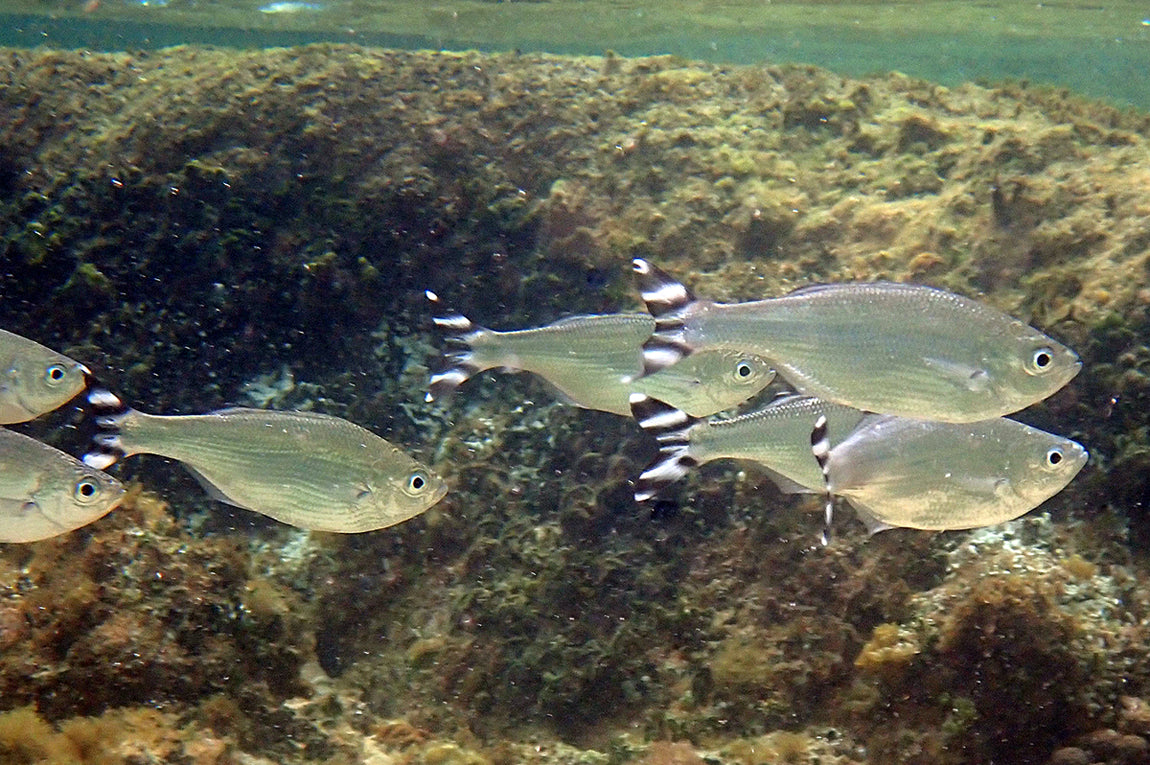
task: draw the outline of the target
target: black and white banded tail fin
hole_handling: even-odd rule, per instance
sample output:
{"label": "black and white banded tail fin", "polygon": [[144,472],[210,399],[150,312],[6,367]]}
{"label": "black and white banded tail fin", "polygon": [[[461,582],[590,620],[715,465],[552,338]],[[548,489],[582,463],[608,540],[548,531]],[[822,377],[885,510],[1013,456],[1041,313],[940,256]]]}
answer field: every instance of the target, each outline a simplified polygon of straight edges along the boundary
{"label": "black and white banded tail fin", "polygon": [[425,296],[436,312],[432,322],[442,337],[444,346],[435,369],[430,376],[428,391],[424,398],[428,402],[449,399],[457,387],[484,368],[475,363],[471,344],[474,338],[485,330],[472,322],[464,315],[445,306],[434,292],[427,290]]}
{"label": "black and white banded tail fin", "polygon": [[89,466],[101,470],[109,468],[126,455],[119,433],[119,426],[121,419],[131,411],[118,396],[103,388],[95,388],[88,392],[87,403],[98,431],[93,435],[90,451],[83,456],[83,462]]}
{"label": "black and white banded tail fin", "polygon": [[825,546],[829,544],[835,499],[828,466],[830,451],[830,443],[826,415],[820,415],[816,421],[811,433],[811,444],[812,452],[818,464],[823,475],[825,490],[824,525],[820,538],[821,543]]}
{"label": "black and white banded tail fin", "polygon": [[643,259],[635,258],[632,263],[637,285],[648,310],[656,321],[654,333],[643,345],[644,375],[651,374],[668,367],[690,354],[693,349],[685,340],[684,319],[686,311],[697,300],[689,289],[664,272]]}
{"label": "black and white banded tail fin", "polygon": [[632,393],[629,400],[632,414],[644,430],[654,436],[659,446],[659,454],[637,479],[634,497],[637,502],[644,502],[653,498],[666,486],[682,477],[700,463],[690,454],[689,430],[698,420],[663,402],[640,393]]}

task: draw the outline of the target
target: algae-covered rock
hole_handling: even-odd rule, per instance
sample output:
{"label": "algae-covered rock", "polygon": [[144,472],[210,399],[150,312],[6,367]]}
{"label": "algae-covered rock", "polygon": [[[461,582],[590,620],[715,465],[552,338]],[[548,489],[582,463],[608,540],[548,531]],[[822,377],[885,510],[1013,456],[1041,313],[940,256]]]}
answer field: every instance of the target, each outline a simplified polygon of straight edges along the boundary
{"label": "algae-covered rock", "polygon": [[[171,414],[241,403],[329,412],[350,418],[428,457],[453,484],[449,498],[423,516],[388,531],[349,538],[299,534],[210,501],[184,474],[144,457],[122,466],[167,500],[141,495],[90,529],[31,548],[5,548],[0,576],[0,703],[37,741],[58,742],[72,719],[155,705],[184,725],[165,756],[173,762],[739,762],[1040,763],[1058,752],[1113,759],[1145,737],[1134,700],[1150,697],[1144,512],[1150,485],[1150,238],[1146,233],[1150,119],[1047,90],[1018,86],[945,88],[897,75],[852,80],[809,67],[720,67],[675,59],[392,51],[323,45],[260,52],[179,48],[135,54],[3,50],[0,114],[0,324],[75,355],[135,406]],[[818,281],[897,279],[948,287],[1015,314],[1079,350],[1085,370],[1067,389],[1020,417],[1085,442],[1096,465],[1045,507],[1051,515],[986,532],[931,535],[898,529],[868,539],[845,518],[831,547],[817,545],[817,506],[779,493],[753,466],[706,465],[652,509],[635,505],[629,481],[653,453],[632,422],[560,405],[540,382],[524,375],[479,375],[442,408],[422,400],[433,338],[423,290],[430,289],[480,323],[514,329],[577,313],[637,309],[628,261],[645,256],[714,300],[763,298]],[[38,422],[28,428],[63,442],[75,436]]]}

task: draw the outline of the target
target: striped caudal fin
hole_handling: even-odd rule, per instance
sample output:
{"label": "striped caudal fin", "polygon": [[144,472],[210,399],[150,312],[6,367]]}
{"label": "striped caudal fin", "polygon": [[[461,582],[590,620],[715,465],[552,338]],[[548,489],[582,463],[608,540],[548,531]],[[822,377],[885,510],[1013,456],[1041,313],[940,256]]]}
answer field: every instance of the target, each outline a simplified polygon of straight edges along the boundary
{"label": "striped caudal fin", "polygon": [[632,264],[638,288],[649,312],[656,320],[654,334],[644,343],[643,350],[644,375],[651,374],[670,366],[693,352],[684,337],[684,313],[696,299],[689,289],[644,259],[635,258]]}
{"label": "striped caudal fin", "polygon": [[659,454],[637,479],[634,496],[637,502],[645,502],[655,497],[664,487],[685,475],[699,463],[690,453],[689,430],[697,420],[668,404],[639,393],[632,393],[629,400],[632,414],[644,430],[654,436],[659,446]]}
{"label": "striped caudal fin", "polygon": [[818,464],[823,475],[825,490],[824,525],[820,540],[824,546],[829,544],[835,499],[828,466],[830,449],[830,442],[826,415],[820,415],[816,421],[811,433],[811,442],[812,452]]}
{"label": "striped caudal fin", "polygon": [[122,445],[118,430],[120,421],[130,410],[119,397],[104,388],[93,388],[87,396],[87,408],[93,418],[98,431],[93,435],[90,450],[83,457],[83,462],[89,466],[101,470],[109,468],[126,455]]}
{"label": "striped caudal fin", "polygon": [[430,376],[428,391],[424,400],[431,402],[449,399],[457,387],[484,368],[474,363],[471,342],[483,329],[458,312],[447,308],[435,293],[429,290],[424,293],[436,314],[433,319],[434,325],[442,337],[443,346],[436,369]]}

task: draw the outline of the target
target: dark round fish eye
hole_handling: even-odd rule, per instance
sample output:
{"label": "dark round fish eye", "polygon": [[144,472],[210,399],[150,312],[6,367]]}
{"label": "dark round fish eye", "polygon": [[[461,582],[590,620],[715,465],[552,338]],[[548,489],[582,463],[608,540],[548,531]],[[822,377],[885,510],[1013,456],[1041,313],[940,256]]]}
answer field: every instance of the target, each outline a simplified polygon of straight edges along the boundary
{"label": "dark round fish eye", "polygon": [[748,378],[753,372],[752,366],[747,361],[740,361],[736,366],[736,375],[740,378]]}
{"label": "dark round fish eye", "polygon": [[1052,448],[1047,453],[1046,457],[1048,466],[1056,466],[1063,461],[1063,455],[1061,450],[1057,448]]}
{"label": "dark round fish eye", "polygon": [[1053,352],[1048,348],[1039,348],[1033,353],[1032,362],[1034,368],[1041,371],[1046,369],[1053,363]]}
{"label": "dark round fish eye", "polygon": [[50,383],[57,383],[62,381],[66,375],[66,370],[62,365],[56,364],[48,366],[45,372],[45,379]]}
{"label": "dark round fish eye", "polygon": [[97,482],[91,479],[83,479],[76,484],[75,491],[75,496],[80,499],[89,499],[97,495],[99,488]]}
{"label": "dark round fish eye", "polygon": [[413,491],[421,491],[427,484],[426,478],[421,473],[414,473],[409,479],[409,488]]}

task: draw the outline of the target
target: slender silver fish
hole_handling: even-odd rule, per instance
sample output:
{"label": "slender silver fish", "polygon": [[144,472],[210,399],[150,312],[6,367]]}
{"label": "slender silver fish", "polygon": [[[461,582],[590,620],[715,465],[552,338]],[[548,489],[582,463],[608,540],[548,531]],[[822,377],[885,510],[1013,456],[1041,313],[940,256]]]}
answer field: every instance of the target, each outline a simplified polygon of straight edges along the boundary
{"label": "slender silver fish", "polygon": [[441,499],[448,489],[441,478],[393,445],[365,429],[343,419],[325,414],[233,408],[201,415],[163,416],[146,414],[125,407],[113,394],[98,389],[88,396],[94,407],[117,411],[98,418],[97,423],[108,432],[96,436],[96,449],[83,457],[86,464],[104,469],[121,457],[147,452],[180,461],[216,500],[258,512],[298,528],[345,533],[358,533],[387,527],[422,513]]}
{"label": "slender silver fish", "polygon": [[[942,530],[971,528],[996,524],[1025,514],[1065,487],[1087,461],[1087,451],[1077,443],[1002,417],[976,423],[940,423],[886,415],[872,415],[809,397],[791,396],[777,400],[763,410],[723,421],[697,421],[662,403],[637,394],[631,398],[633,412],[642,427],[658,439],[660,455],[636,482],[636,501],[644,501],[700,463],[722,458],[748,459],[762,464],[786,493],[827,491],[848,501],[871,533],[894,527]],[[826,523],[829,528],[833,504],[828,501]]]}
{"label": "slender silver fish", "polygon": [[825,415],[832,424],[832,432],[844,436],[850,433],[866,414],[859,410],[800,395],[790,395],[776,399],[763,409],[728,419],[706,420],[692,417],[665,402],[640,394],[630,396],[632,413],[641,426],[655,437],[660,447],[659,456],[642,474],[636,483],[635,499],[641,502],[652,498],[668,484],[687,474],[691,468],[703,463],[724,458],[755,461],[770,475],[782,491],[789,493],[820,493],[823,489],[823,475],[811,454],[810,433],[815,421]]}
{"label": "slender silver fish", "polygon": [[698,353],[668,371],[643,377],[642,344],[654,330],[655,320],[647,314],[616,314],[569,317],[538,328],[503,332],[480,327],[458,312],[443,311],[434,292],[426,295],[444,314],[434,319],[450,348],[443,353],[440,371],[431,375],[428,402],[446,397],[474,374],[491,368],[531,372],[543,378],[567,400],[579,406],[629,416],[628,396],[634,389],[665,400],[695,416],[708,415],[734,407],[762,391],[776,376],[768,363],[753,354],[727,350]]}
{"label": "slender silver fish", "polygon": [[725,305],[696,299],[688,289],[644,260],[636,259],[633,266],[647,307],[656,318],[656,330],[644,346],[644,367],[648,374],[669,367],[694,352],[709,349],[728,349],[761,355],[799,392],[872,412],[951,422],[973,422],[1012,413],[1052,394],[1074,377],[1082,365],[1073,351],[1019,321],[972,300],[930,287],[890,283],[855,283],[809,287],[778,298]]}
{"label": "slender silver fish", "polygon": [[0,427],[0,542],[30,542],[45,539],[69,532],[97,520],[119,505],[123,498],[124,488],[116,479],[75,459],[66,453],[24,435]]}
{"label": "slender silver fish", "polygon": [[892,527],[940,530],[976,528],[1001,523],[1027,513],[1063,489],[1087,463],[1088,453],[1080,444],[1003,417],[974,423],[941,423],[883,415],[868,415],[852,432],[832,447],[825,417],[817,421],[811,435],[812,450],[823,472],[828,498],[826,515],[829,526],[835,495],[846,498],[872,533]]}
{"label": "slender silver fish", "polygon": [[0,329],[0,424],[11,424],[27,421],[60,407],[78,395],[86,387],[89,370],[81,364],[34,341]]}

